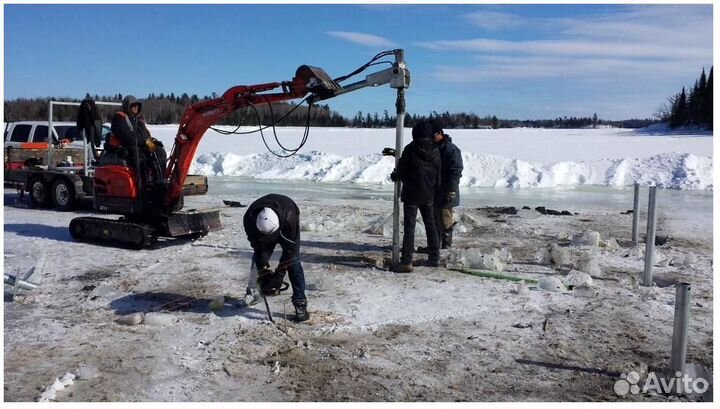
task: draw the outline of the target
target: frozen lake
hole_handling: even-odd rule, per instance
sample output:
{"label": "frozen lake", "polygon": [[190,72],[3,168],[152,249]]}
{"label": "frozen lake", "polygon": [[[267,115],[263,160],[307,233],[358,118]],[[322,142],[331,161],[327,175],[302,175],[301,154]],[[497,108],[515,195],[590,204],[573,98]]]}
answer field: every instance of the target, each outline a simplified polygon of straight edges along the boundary
{"label": "frozen lake", "polygon": [[[460,188],[461,207],[512,206],[519,208],[526,206],[533,208],[540,206],[556,210],[568,210],[573,212],[592,211],[612,211],[623,212],[633,208],[633,188],[619,188],[599,186],[571,186],[565,187],[522,189],[492,188]],[[305,181],[262,180],[243,177],[209,177],[209,196],[229,200],[237,200],[237,196],[248,197],[258,197],[270,193],[278,193],[299,199],[311,199],[321,197],[325,200],[345,200],[349,201],[368,200],[387,202],[388,211],[392,211],[393,185],[372,185],[353,183],[336,183]],[[671,219],[676,221],[695,224],[702,234],[712,235],[713,193],[708,191],[682,191],[670,189],[657,189],[658,216],[672,215]],[[643,225],[648,203],[648,187],[641,187],[640,196],[641,225]]]}

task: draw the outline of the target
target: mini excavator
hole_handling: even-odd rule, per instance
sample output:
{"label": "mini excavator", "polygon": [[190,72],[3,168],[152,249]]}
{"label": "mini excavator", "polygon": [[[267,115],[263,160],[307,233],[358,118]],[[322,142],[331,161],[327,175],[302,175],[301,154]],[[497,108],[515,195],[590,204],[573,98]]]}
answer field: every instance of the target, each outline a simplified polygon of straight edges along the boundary
{"label": "mini excavator", "polygon": [[[134,248],[143,248],[151,245],[160,237],[183,238],[197,238],[222,227],[218,209],[181,211],[184,207],[182,189],[197,147],[208,128],[240,108],[304,98],[311,107],[314,102],[328,99],[363,88],[387,85],[400,91],[410,86],[410,74],[404,62],[404,50],[396,49],[382,52],[350,74],[333,79],[321,68],[305,65],[300,66],[291,81],[235,86],[229,89],[220,97],[199,102],[187,107],[183,115],[163,177],[149,178],[112,153],[102,154],[96,167],[93,182],[94,193],[93,208],[99,212],[120,215],[119,219],[96,217],[79,217],[72,220],[69,226],[70,233],[74,240]],[[365,79],[342,86],[341,82],[381,63],[389,63],[391,67],[366,75]],[[394,61],[380,60],[394,55]]]}

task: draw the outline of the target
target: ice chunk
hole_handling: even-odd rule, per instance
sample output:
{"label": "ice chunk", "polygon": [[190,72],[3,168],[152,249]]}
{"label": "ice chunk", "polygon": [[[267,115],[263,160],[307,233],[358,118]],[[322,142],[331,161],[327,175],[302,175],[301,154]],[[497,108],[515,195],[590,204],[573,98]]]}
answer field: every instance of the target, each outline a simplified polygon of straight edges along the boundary
{"label": "ice chunk", "polygon": [[506,263],[511,263],[513,259],[511,252],[506,248],[502,247],[504,248],[498,249],[494,249],[493,251],[493,255],[497,256],[500,260]]}
{"label": "ice chunk", "polygon": [[552,263],[556,265],[559,266],[567,265],[571,263],[571,259],[569,250],[556,244],[557,243],[551,243],[549,251],[551,264]]}
{"label": "ice chunk", "polygon": [[37,400],[39,402],[46,402],[57,399],[56,398],[56,390],[50,386],[49,386],[42,392],[40,396]]}
{"label": "ice chunk", "polygon": [[549,277],[544,277],[540,279],[538,283],[538,287],[542,289],[548,291],[559,292],[563,292],[567,289],[565,287],[559,278],[552,276],[547,276]]}
{"label": "ice chunk", "polygon": [[674,258],[673,258],[669,265],[676,266],[683,266],[687,267],[697,263],[698,260],[696,255],[692,251],[685,254]]}
{"label": "ice chunk", "polygon": [[144,312],[137,312],[122,316],[116,320],[117,324],[126,325],[130,326],[137,325],[143,322],[144,316]]}
{"label": "ice chunk", "polygon": [[602,241],[601,240],[600,245],[608,249],[612,250],[619,249],[620,247],[616,239],[612,238],[607,239],[609,240]]}
{"label": "ice chunk", "polygon": [[99,371],[96,367],[92,366],[81,365],[76,371],[77,379],[80,380],[88,380],[96,378],[100,375]]}
{"label": "ice chunk", "polygon": [[537,263],[544,264],[549,264],[551,259],[549,250],[544,247],[540,249],[535,253],[534,258]]}
{"label": "ice chunk", "polygon": [[600,233],[596,231],[587,230],[579,234],[574,235],[572,239],[572,245],[577,246],[593,246],[597,247],[600,242]]}
{"label": "ice chunk", "polygon": [[69,373],[65,373],[60,379],[60,382],[66,387],[73,384],[73,380],[77,377],[73,374],[68,372]]}
{"label": "ice chunk", "polygon": [[480,262],[480,268],[487,270],[494,271],[503,271],[505,267],[505,263],[496,255],[491,254],[489,255],[482,255]]}
{"label": "ice chunk", "polygon": [[586,255],[588,256],[583,257],[578,264],[577,269],[588,274],[596,276],[602,276],[602,271],[599,265],[599,262],[597,258],[590,255]]}
{"label": "ice chunk", "polygon": [[65,385],[57,378],[56,378],[51,387],[55,390],[58,391],[64,390],[65,389]]}
{"label": "ice chunk", "polygon": [[564,282],[567,286],[571,286],[581,288],[588,288],[592,286],[593,281],[590,275],[584,272],[576,270],[571,270],[565,278]]}

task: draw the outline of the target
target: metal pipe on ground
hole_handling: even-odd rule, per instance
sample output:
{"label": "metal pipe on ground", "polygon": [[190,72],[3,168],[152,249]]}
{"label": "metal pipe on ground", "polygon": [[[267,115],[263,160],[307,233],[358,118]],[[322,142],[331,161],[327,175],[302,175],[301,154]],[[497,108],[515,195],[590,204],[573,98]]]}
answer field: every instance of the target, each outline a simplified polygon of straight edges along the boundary
{"label": "metal pipe on ground", "polygon": [[643,280],[643,286],[651,287],[653,284],[652,274],[653,276],[653,267],[655,255],[656,218],[656,193],[657,187],[653,185],[650,189],[649,194],[648,215],[646,241],[645,260]]}
{"label": "metal pipe on ground", "polygon": [[670,367],[671,371],[671,376],[680,372],[681,376],[685,373],[688,338],[689,309],[690,291],[690,283],[679,283],[676,287],[676,294],[674,316],[674,321]]}
{"label": "metal pipe on ground", "polygon": [[39,285],[35,283],[26,280],[20,279],[15,276],[7,274],[4,274],[4,284],[10,285],[15,289],[32,290],[36,289]]}

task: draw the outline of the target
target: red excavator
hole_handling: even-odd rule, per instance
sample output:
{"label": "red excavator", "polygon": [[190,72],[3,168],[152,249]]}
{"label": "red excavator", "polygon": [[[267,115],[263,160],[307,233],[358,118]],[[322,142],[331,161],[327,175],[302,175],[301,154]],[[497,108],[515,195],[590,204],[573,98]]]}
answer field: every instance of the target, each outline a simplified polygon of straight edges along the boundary
{"label": "red excavator", "polygon": [[[221,227],[218,209],[182,211],[183,205],[182,188],[196,150],[206,130],[223,118],[241,108],[303,98],[308,102],[310,110],[312,103],[370,86],[389,85],[398,90],[398,104],[410,82],[410,74],[405,64],[403,50],[397,49],[379,53],[374,58],[348,75],[332,79],[320,68],[304,65],[298,68],[294,78],[290,81],[235,86],[227,90],[221,97],[196,103],[187,107],[183,115],[163,177],[152,178],[130,166],[122,159],[111,153],[101,155],[93,180],[94,196],[94,210],[101,212],[123,215],[117,220],[95,217],[80,217],[72,220],[69,227],[71,236],[78,241],[97,242],[126,247],[141,248],[151,245],[158,237],[193,238],[202,236]],[[343,86],[340,83],[370,67],[387,62],[391,67],[368,75],[362,80]],[[389,56],[394,56],[394,61],[380,60]],[[404,98],[402,102],[404,113]]]}

